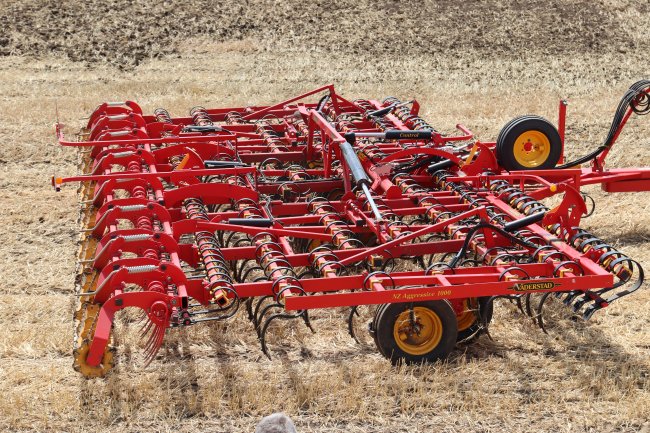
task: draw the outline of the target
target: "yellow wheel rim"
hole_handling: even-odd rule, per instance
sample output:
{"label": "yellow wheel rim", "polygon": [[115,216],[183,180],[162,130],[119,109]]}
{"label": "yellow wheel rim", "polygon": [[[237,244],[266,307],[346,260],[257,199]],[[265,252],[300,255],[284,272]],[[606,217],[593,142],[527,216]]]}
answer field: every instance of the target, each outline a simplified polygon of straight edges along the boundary
{"label": "yellow wheel rim", "polygon": [[441,319],[435,312],[428,308],[424,307],[414,307],[413,310],[414,321],[411,315],[411,311],[407,310],[401,313],[396,320],[394,327],[394,338],[399,348],[403,351],[411,355],[423,355],[429,353],[440,343],[443,333],[443,328]]}
{"label": "yellow wheel rim", "polygon": [[551,149],[550,140],[542,131],[530,130],[519,135],[515,141],[513,150],[516,161],[521,165],[528,168],[533,168],[542,165],[549,157]]}
{"label": "yellow wheel rim", "polygon": [[463,331],[469,328],[476,323],[476,315],[474,312],[477,306],[477,301],[475,297],[470,299],[466,299],[463,304],[464,308],[462,312],[457,315],[458,331]]}

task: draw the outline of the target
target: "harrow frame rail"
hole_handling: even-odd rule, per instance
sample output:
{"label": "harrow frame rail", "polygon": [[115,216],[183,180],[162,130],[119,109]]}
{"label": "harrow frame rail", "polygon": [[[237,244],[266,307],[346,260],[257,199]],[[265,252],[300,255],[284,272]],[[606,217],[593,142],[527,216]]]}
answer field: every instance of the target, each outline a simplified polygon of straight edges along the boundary
{"label": "harrow frame rail", "polygon": [[[113,367],[113,351],[110,342],[114,314],[128,307],[140,308],[146,318],[146,363],[154,359],[168,328],[231,318],[243,302],[267,353],[265,335],[274,319],[302,318],[310,328],[309,309],[351,307],[350,322],[358,305],[410,304],[410,331],[418,327],[412,306],[431,301],[445,303],[471,332],[470,338],[485,330],[490,320],[491,302],[499,296],[526,302],[528,311],[543,328],[542,307],[549,294],[561,294],[576,312],[584,306],[584,318],[642,286],[643,272],[638,263],[578,226],[587,209],[580,192],[581,186],[600,182],[606,191],[650,191],[650,169],[604,169],[604,159],[632,113],[648,96],[648,87],[641,88],[604,151],[592,160],[591,168],[562,168],[508,172],[498,165],[494,142],[480,142],[466,126],[456,125],[460,135],[446,136],[421,119],[416,100],[346,100],[330,84],[273,105],[214,109],[192,108],[189,117],[171,117],[164,108],[146,116],[135,102],[104,103],[95,110],[76,141],[65,140],[62,124],[55,127],[60,145],[81,148],[81,175],[51,180],[58,191],[64,183],[80,182],[82,231],[77,281],[75,367],[88,377],[101,376]],[[551,210],[538,200],[563,192],[562,204]],[[563,146],[566,102],[560,102],[560,130]],[[542,296],[535,314],[530,313],[530,297],[537,292]],[[319,102],[303,102],[318,95]]]}

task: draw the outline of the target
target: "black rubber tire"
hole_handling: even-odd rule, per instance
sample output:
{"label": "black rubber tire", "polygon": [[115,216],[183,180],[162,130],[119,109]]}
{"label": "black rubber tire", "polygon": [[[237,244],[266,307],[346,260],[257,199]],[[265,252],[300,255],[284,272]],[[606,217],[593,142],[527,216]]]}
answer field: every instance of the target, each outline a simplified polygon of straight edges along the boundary
{"label": "black rubber tire", "polygon": [[375,313],[374,318],[371,324],[370,332],[379,351],[383,356],[387,357],[387,355],[382,352],[382,349],[378,342],[377,337],[377,329],[379,317],[382,315],[385,308],[391,304],[382,304],[377,306]]}
{"label": "black rubber tire", "polygon": [[[483,332],[483,324],[481,318],[477,317],[475,323],[468,328],[458,332],[457,341],[460,342],[471,342],[480,336]],[[478,297],[480,315],[485,315],[485,322],[489,325],[493,316],[493,302],[488,303],[489,297]]]}
{"label": "black rubber tire", "polygon": [[[525,115],[513,119],[506,124],[499,133],[496,144],[496,155],[499,165],[503,168],[509,171],[518,170],[551,169],[557,165],[562,153],[562,142],[559,133],[553,124],[540,116],[530,115]],[[535,167],[524,166],[517,161],[514,155],[514,149],[515,141],[522,133],[533,130],[543,133],[548,138],[550,145],[550,152],[546,160],[541,164]]]}
{"label": "black rubber tire", "polygon": [[[375,331],[376,341],[379,352],[395,364],[403,362],[407,364],[417,364],[425,362],[433,362],[447,357],[455,347],[458,334],[456,314],[448,301],[443,300],[404,303],[384,304],[379,308],[375,323]],[[440,318],[442,325],[442,336],[440,341],[430,352],[420,355],[409,354],[400,349],[395,340],[393,330],[397,319],[401,313],[413,307],[424,307],[430,309]]]}

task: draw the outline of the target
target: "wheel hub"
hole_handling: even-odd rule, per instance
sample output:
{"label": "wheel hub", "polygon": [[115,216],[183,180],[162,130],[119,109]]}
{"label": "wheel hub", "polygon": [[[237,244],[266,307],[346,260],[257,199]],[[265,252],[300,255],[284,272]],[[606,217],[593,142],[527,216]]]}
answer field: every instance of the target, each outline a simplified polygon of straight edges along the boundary
{"label": "wheel hub", "polygon": [[515,141],[514,148],[514,156],[517,162],[523,166],[528,167],[536,167],[541,165],[549,158],[551,147],[549,138],[542,131],[530,130],[519,135]]}
{"label": "wheel hub", "polygon": [[399,348],[405,352],[414,355],[422,355],[428,353],[439,344],[442,337],[442,321],[436,313],[427,308],[419,307],[414,307],[413,310],[407,310],[401,313],[395,321],[394,330],[394,338]]}

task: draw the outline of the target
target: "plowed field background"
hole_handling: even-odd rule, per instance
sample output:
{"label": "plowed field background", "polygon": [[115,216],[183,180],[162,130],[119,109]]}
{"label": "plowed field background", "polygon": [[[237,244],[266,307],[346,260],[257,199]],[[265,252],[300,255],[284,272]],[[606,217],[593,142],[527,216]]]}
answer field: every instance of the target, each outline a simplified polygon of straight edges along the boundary
{"label": "plowed field background", "polygon": [[[587,323],[560,320],[545,336],[509,304],[499,304],[491,331],[495,342],[484,336],[471,346],[460,346],[448,362],[424,367],[393,368],[369,345],[357,345],[348,337],[341,312],[319,311],[314,313],[315,336],[300,326],[284,324],[273,329],[273,362],[262,356],[251,324],[242,316],[229,323],[169,332],[160,356],[145,370],[134,361],[136,327],[127,320],[118,322],[118,366],[107,379],[85,380],[71,368],[73,287],[78,205],[74,186],[55,194],[49,186],[49,176],[75,174],[77,153],[56,146],[52,127],[58,115],[74,132],[98,104],[107,100],[136,100],[147,113],[160,106],[180,117],[196,104],[211,107],[272,103],[332,81],[344,97],[418,97],[426,120],[446,132],[461,121],[485,141],[494,139],[505,122],[519,114],[536,113],[555,121],[558,99],[569,98],[568,155],[582,155],[603,141],[618,100],[632,82],[650,76],[647,48],[650,8],[645,1],[477,1],[455,2],[329,1],[168,2],[41,2],[25,0],[0,3],[0,243],[4,258],[0,270],[0,425],[2,431],[250,432],[260,417],[279,409],[291,415],[301,432],[650,432],[650,334],[646,329],[650,308],[647,288],[598,313]],[[583,225],[650,268],[650,193],[610,195],[590,187],[598,209]],[[650,165],[650,118],[633,118],[608,159],[611,167]]]}

